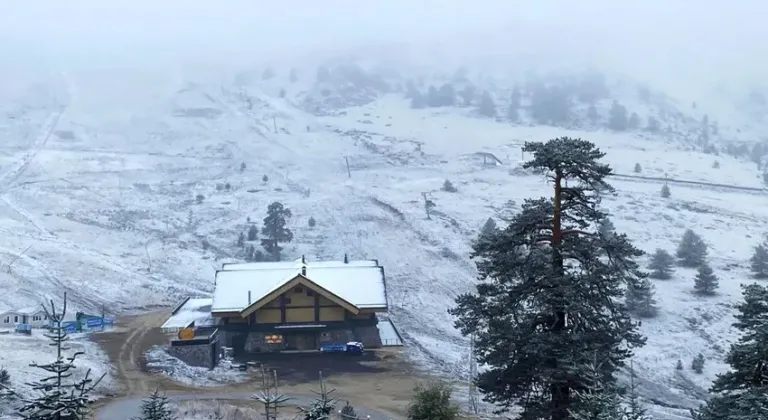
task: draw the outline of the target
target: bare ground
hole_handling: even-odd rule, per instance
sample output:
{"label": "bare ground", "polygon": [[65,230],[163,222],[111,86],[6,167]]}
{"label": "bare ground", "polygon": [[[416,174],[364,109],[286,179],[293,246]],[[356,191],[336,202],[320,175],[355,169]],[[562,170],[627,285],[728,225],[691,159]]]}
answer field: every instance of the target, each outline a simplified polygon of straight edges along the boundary
{"label": "bare ground", "polygon": [[[394,418],[404,417],[406,407],[412,395],[412,390],[418,382],[428,380],[427,376],[406,362],[399,349],[383,349],[375,353],[375,357],[369,360],[353,358],[323,357],[328,355],[299,354],[273,356],[263,362],[276,372],[281,383],[280,391],[289,395],[311,395],[318,384],[318,371],[323,371],[328,387],[335,390],[334,395],[343,400],[348,400],[355,406],[365,407],[389,414]],[[93,335],[93,340],[100,344],[109,356],[114,368],[113,375],[120,388],[117,393],[122,397],[144,397],[157,386],[169,394],[178,393],[210,394],[259,392],[261,388],[261,379],[257,377],[250,381],[214,388],[196,388],[177,383],[162,375],[149,373],[144,366],[144,353],[153,346],[167,344],[168,338],[159,327],[171,313],[168,309],[135,316],[119,318],[114,329]],[[100,405],[110,401],[104,400]]]}

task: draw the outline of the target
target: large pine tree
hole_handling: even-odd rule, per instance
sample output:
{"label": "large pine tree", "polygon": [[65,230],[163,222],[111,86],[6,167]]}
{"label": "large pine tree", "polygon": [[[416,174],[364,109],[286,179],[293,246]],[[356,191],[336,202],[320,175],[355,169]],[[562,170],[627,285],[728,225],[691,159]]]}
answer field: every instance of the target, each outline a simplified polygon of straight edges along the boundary
{"label": "large pine tree", "polygon": [[696,420],[763,420],[768,418],[768,287],[756,284],[742,286],[744,300],[738,307],[738,313],[735,317],[737,321],[732,325],[742,333],[741,338],[731,346],[725,361],[732,367],[728,372],[718,375],[710,391],[716,395],[697,413],[692,413]]}
{"label": "large pine tree", "polygon": [[697,274],[694,280],[694,292],[700,295],[711,296],[715,294],[716,290],[719,286],[719,280],[712,269],[708,264],[704,263],[698,269]]}
{"label": "large pine tree", "polygon": [[584,375],[586,367],[596,357],[606,361],[601,366],[601,373],[608,384],[614,381],[614,373],[631,354],[631,348],[645,344],[621,299],[628,284],[637,287],[643,277],[633,259],[643,254],[622,234],[603,236],[590,229],[606,216],[598,207],[597,189],[613,190],[604,180],[613,171],[599,160],[605,155],[589,141],[564,137],[541,143],[526,143],[523,150],[534,157],[523,167],[544,172],[554,187],[554,198],[528,199],[506,229],[480,239],[474,246],[480,279],[476,292],[459,296],[456,307],[449,311],[457,317],[456,326],[466,334],[475,333],[477,358],[488,367],[476,380],[485,400],[499,405],[504,410],[516,405],[522,409],[521,419],[568,419],[575,392],[585,390]]}
{"label": "large pine tree", "polygon": [[292,241],[293,235],[291,231],[287,226],[287,220],[292,217],[292,213],[289,209],[284,207],[282,203],[278,202],[274,202],[268,206],[267,215],[263,220],[264,225],[261,232],[265,237],[260,241],[266,252],[276,260],[280,259],[282,248],[278,245],[281,243],[287,243]]}

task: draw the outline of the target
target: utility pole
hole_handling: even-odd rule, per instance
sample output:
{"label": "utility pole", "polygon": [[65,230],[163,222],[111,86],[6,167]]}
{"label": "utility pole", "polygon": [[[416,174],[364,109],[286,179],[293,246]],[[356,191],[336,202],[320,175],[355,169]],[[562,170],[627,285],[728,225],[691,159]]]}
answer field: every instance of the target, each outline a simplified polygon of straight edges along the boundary
{"label": "utility pole", "polygon": [[477,376],[477,364],[475,356],[475,335],[473,332],[470,337],[469,363],[470,365],[468,387],[469,385],[469,412],[478,415],[478,398],[475,380]]}
{"label": "utility pole", "polygon": [[351,173],[349,163],[348,157],[345,156],[346,167],[347,169],[349,179],[350,177],[351,179]]}

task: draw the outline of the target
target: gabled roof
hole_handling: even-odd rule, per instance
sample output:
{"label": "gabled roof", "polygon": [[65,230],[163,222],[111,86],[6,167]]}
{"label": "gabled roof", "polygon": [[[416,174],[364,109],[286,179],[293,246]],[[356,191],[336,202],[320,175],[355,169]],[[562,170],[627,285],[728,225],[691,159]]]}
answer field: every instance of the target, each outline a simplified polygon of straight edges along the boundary
{"label": "gabled roof", "polygon": [[[303,277],[321,289],[360,309],[370,308],[387,309],[386,287],[383,268],[378,266],[333,266],[329,267],[306,265]],[[211,310],[213,312],[240,312],[302,274],[301,267],[241,270],[222,270],[216,272],[216,283]],[[247,301],[250,293],[251,302]]]}
{"label": "gabled roof", "polygon": [[0,315],[10,314],[29,315],[33,315],[46,312],[41,306],[31,306],[33,307],[28,307],[17,309],[10,309],[2,312]]}
{"label": "gabled roof", "polygon": [[293,278],[279,285],[245,308],[241,312],[241,316],[246,317],[256,310],[270,303],[284,293],[299,285],[306,287],[312,290],[347,310],[355,314],[360,313],[360,308],[329,290],[314,282],[301,273],[297,273]]}

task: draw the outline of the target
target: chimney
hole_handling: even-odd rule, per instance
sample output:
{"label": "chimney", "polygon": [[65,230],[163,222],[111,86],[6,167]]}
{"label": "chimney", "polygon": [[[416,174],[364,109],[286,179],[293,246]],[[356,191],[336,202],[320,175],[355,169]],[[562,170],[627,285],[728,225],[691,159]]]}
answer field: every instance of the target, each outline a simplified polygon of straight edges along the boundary
{"label": "chimney", "polygon": [[306,266],[302,266],[301,270],[301,274],[304,276],[306,276]]}
{"label": "chimney", "polygon": [[345,252],[344,257],[344,263],[347,264],[349,263],[348,256]]}
{"label": "chimney", "polygon": [[249,289],[248,294],[248,305],[250,306],[252,302],[251,297],[251,292]]}
{"label": "chimney", "polygon": [[302,255],[301,259],[301,263],[303,264],[307,264],[306,263],[305,255]]}

